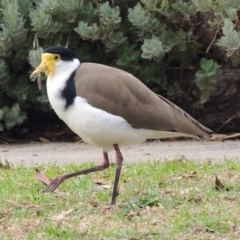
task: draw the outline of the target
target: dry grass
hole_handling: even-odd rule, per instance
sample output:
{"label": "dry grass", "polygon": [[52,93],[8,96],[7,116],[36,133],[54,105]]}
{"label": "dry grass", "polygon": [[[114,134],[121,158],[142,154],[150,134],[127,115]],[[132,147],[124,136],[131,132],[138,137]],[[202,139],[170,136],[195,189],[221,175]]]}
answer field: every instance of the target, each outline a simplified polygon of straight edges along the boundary
{"label": "dry grass", "polygon": [[[109,204],[115,170],[115,165],[111,166],[107,171],[92,174],[69,180],[61,184],[59,190],[53,193],[43,194],[44,185],[34,179],[34,166],[28,167],[21,165],[7,169],[0,169],[0,239],[102,239],[106,240],[115,239],[126,239],[130,240],[143,239],[220,239],[240,239],[240,162],[228,160],[224,162],[215,163],[203,162],[198,163],[186,160],[177,160],[167,161],[159,161],[125,165],[122,173],[117,206],[110,206]],[[72,164],[63,167],[54,165],[37,166],[49,176],[53,177],[60,173],[73,171],[88,167],[92,164],[83,164],[79,165]],[[223,190],[217,191],[215,187],[215,180],[216,174],[225,187]]]}

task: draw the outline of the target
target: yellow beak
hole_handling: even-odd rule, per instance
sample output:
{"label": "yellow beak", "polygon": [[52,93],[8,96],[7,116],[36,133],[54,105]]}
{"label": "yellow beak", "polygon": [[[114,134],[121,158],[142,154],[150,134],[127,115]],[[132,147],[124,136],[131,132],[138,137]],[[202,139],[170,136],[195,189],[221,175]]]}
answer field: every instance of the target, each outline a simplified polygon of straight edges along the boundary
{"label": "yellow beak", "polygon": [[43,53],[41,57],[42,60],[41,61],[40,65],[34,70],[30,76],[30,78],[32,78],[37,75],[43,72],[44,72],[46,76],[52,76],[54,72],[55,62],[54,55],[50,53]]}

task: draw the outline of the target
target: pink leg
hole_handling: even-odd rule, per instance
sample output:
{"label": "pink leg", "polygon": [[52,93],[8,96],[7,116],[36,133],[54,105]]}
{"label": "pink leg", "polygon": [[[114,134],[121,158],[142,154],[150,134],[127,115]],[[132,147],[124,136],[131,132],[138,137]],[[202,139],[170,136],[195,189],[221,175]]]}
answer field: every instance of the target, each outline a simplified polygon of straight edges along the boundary
{"label": "pink leg", "polygon": [[103,170],[109,167],[109,161],[107,152],[103,152],[103,161],[100,165],[87,169],[67,174],[57,176],[56,178],[51,181],[49,185],[48,185],[44,191],[45,192],[53,192],[59,185],[59,184],[67,179],[80,175],[87,174],[89,173]]}
{"label": "pink leg", "polygon": [[123,159],[123,157],[121,153],[118,145],[116,144],[113,145],[116,153],[116,164],[117,166],[115,176],[114,186],[112,196],[111,205],[115,205],[116,203],[116,198],[118,194],[118,185],[121,172],[122,165]]}

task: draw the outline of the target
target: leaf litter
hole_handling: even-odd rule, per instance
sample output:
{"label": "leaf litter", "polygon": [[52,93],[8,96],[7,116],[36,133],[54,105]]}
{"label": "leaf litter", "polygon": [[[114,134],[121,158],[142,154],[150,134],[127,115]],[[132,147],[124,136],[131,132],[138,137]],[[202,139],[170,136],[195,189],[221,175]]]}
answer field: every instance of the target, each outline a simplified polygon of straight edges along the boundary
{"label": "leaf litter", "polygon": [[215,182],[215,188],[217,191],[226,190],[224,191],[229,191],[229,188],[225,187],[216,175]]}

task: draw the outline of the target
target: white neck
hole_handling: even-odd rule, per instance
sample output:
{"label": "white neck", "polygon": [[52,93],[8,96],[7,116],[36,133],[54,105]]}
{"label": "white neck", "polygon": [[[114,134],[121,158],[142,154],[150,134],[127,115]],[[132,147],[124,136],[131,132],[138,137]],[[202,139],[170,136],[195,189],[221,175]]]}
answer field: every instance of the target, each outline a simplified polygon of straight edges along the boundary
{"label": "white neck", "polygon": [[61,92],[64,88],[66,85],[66,83],[72,73],[80,66],[80,62],[77,58],[72,61],[68,61],[70,62],[60,60],[60,61],[56,62],[56,63],[53,76],[48,76],[47,81],[47,92],[49,100],[53,108],[57,114],[60,118],[63,118],[64,114],[65,100],[61,98]]}
{"label": "white neck", "polygon": [[51,77],[58,77],[64,74],[70,74],[78,68],[80,64],[80,61],[76,58],[74,59],[72,60],[74,61],[64,61],[60,60],[57,62],[56,62],[53,76]]}

